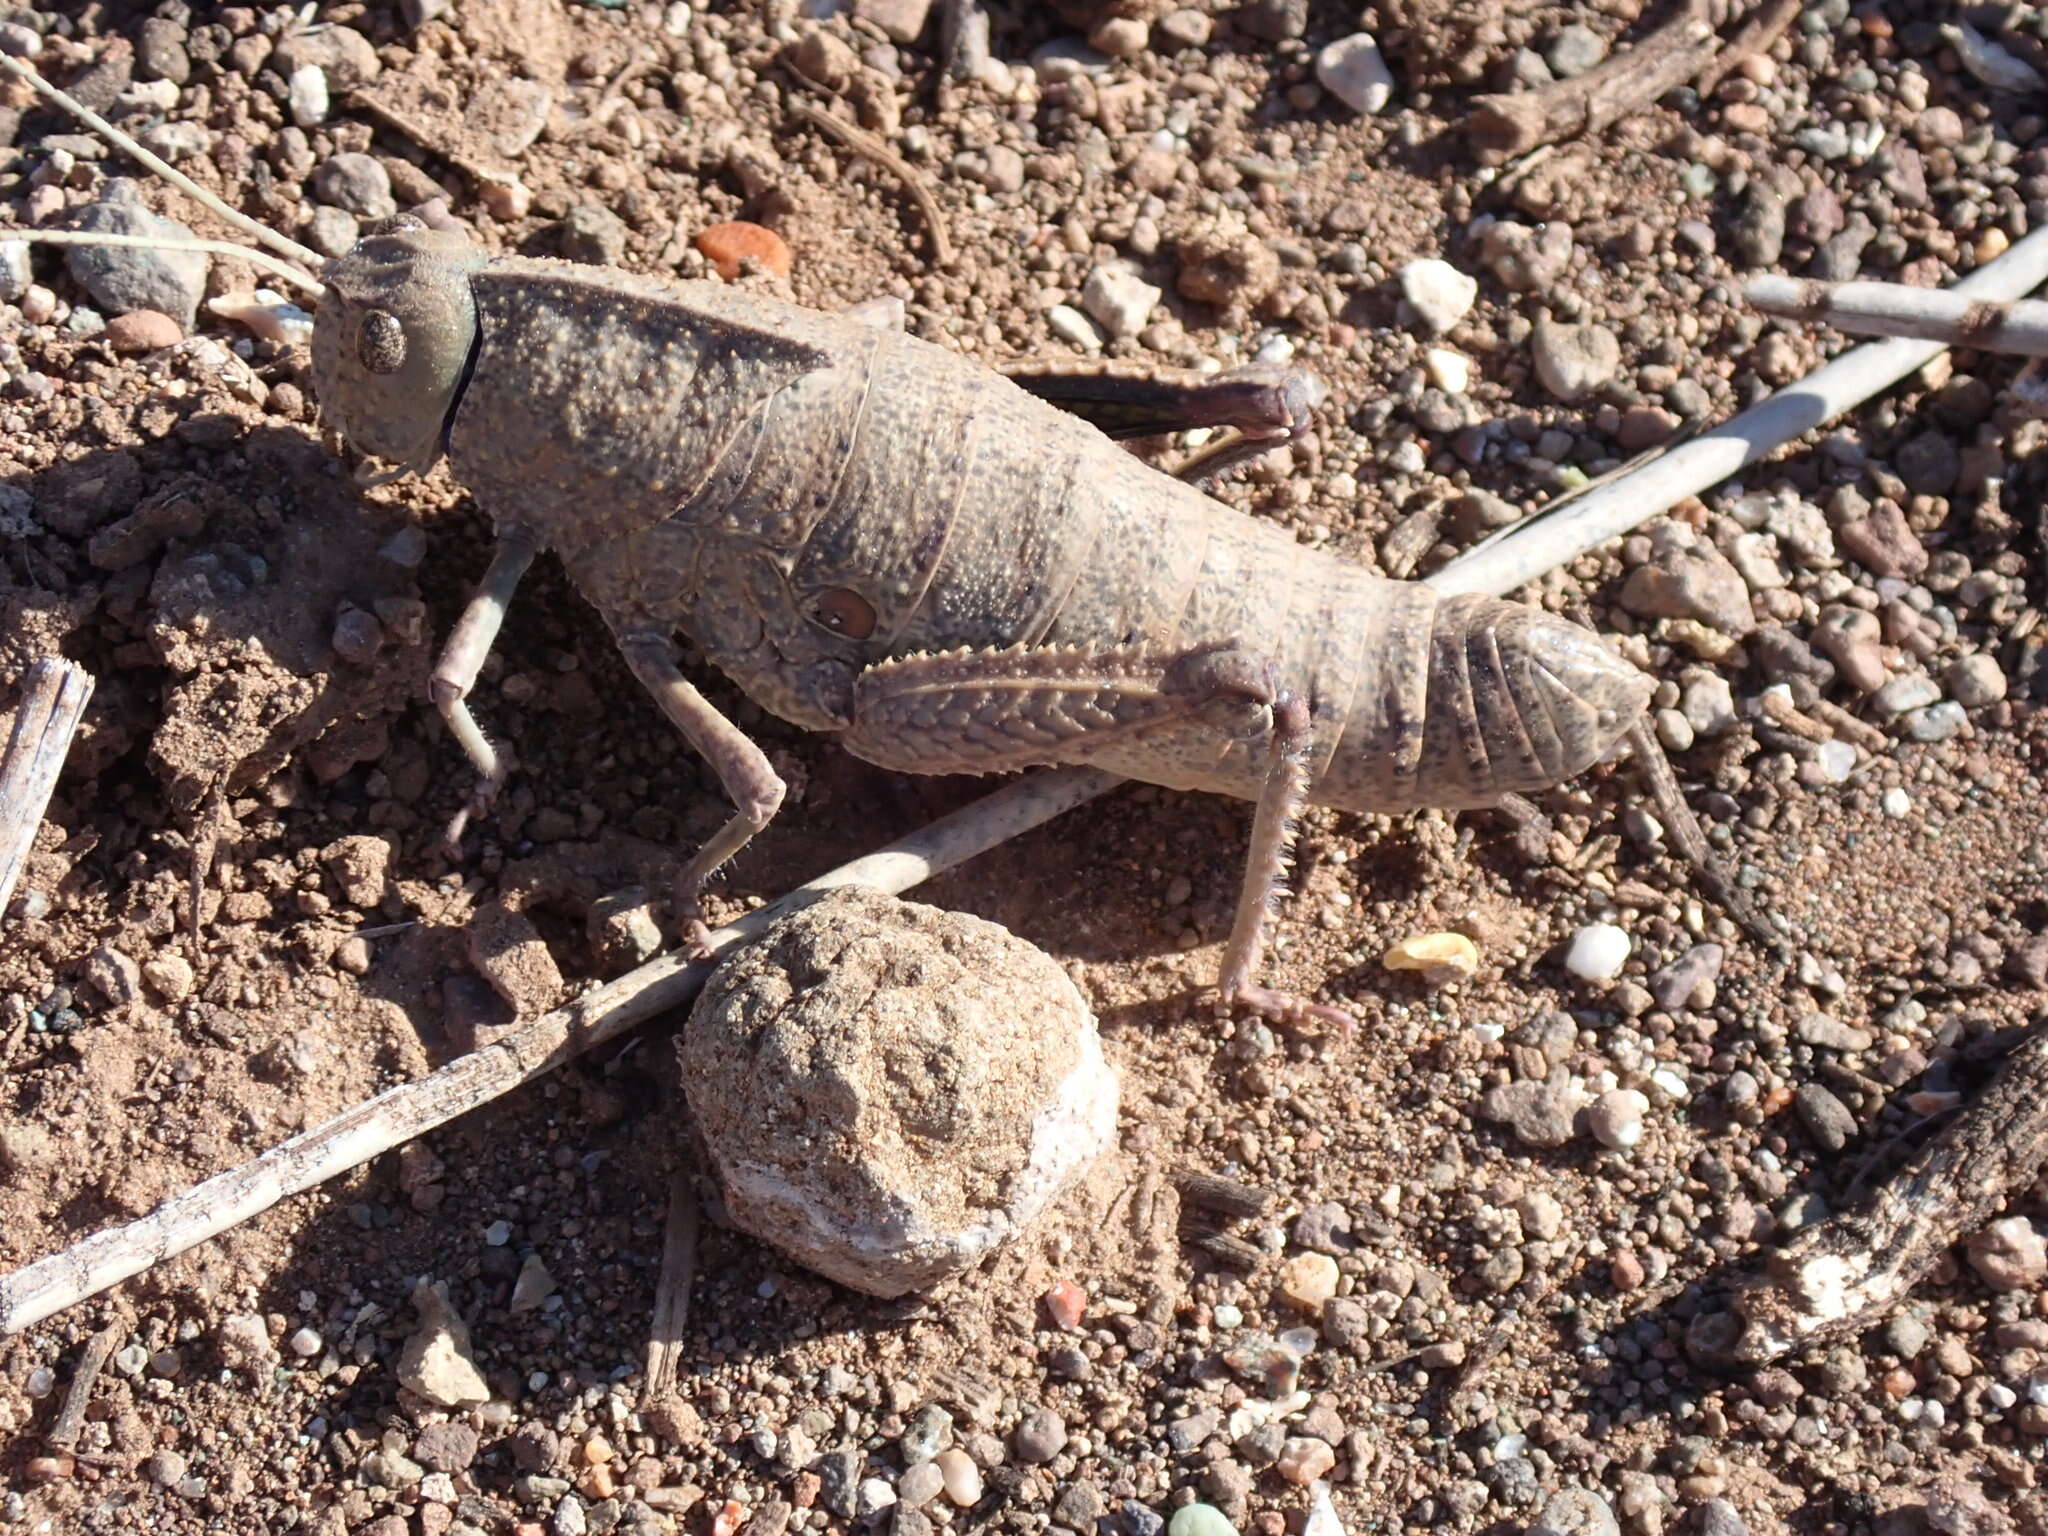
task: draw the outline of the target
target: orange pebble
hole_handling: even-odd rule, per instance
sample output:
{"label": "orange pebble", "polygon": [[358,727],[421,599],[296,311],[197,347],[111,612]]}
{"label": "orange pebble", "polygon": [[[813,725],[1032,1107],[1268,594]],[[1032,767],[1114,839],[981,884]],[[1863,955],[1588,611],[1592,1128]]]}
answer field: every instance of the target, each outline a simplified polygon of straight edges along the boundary
{"label": "orange pebble", "polygon": [[713,265],[724,280],[731,281],[739,276],[743,261],[751,258],[763,268],[779,276],[788,277],[792,266],[792,254],[785,241],[772,230],[754,223],[735,221],[711,225],[696,236],[695,246]]}

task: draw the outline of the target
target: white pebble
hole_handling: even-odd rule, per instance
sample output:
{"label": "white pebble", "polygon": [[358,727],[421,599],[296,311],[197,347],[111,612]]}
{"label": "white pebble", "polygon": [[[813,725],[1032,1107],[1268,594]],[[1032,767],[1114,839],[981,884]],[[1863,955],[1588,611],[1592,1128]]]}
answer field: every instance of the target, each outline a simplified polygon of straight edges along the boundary
{"label": "white pebble", "polygon": [[324,72],[319,65],[310,63],[293,70],[288,82],[289,104],[294,122],[300,129],[311,129],[326,121],[330,107],[330,92]]}
{"label": "white pebble", "polygon": [[1344,1536],[1344,1528],[1334,1507],[1326,1485],[1319,1479],[1311,1484],[1311,1500],[1309,1513],[1302,1529],[1302,1536]]}
{"label": "white pebble", "polygon": [[1671,1066],[1661,1066],[1651,1073],[1651,1084],[1671,1100],[1682,1101],[1690,1098],[1690,1088],[1683,1075]]}
{"label": "white pebble", "polygon": [[1047,324],[1055,335],[1089,352],[1099,352],[1102,345],[1101,335],[1089,317],[1071,306],[1060,303],[1047,310]]}
{"label": "white pebble", "polygon": [[1088,313],[1112,339],[1133,336],[1144,327],[1163,295],[1163,289],[1147,283],[1133,271],[1119,265],[1101,265],[1092,270],[1083,288],[1082,303]]}
{"label": "white pebble", "polygon": [[1831,740],[1820,744],[1816,755],[1822,776],[1828,784],[1836,784],[1844,782],[1854,770],[1857,760],[1856,748],[1849,743],[1837,740]]}
{"label": "white pebble", "polygon": [[20,300],[32,286],[33,280],[27,243],[23,241],[0,241],[0,301],[12,303]]}
{"label": "white pebble", "polygon": [[1612,980],[1619,975],[1631,952],[1631,940],[1626,931],[1611,923],[1597,922],[1582,926],[1574,935],[1564,963],[1567,970],[1583,980],[1604,982]]}
{"label": "white pebble", "polygon": [[309,1359],[320,1353],[323,1346],[322,1336],[311,1327],[301,1327],[289,1336],[288,1346],[295,1355]]}
{"label": "white pebble", "polygon": [[1625,1150],[1634,1146],[1642,1139],[1643,1119],[1650,1107],[1647,1097],[1635,1089],[1613,1089],[1601,1095],[1588,1110],[1588,1126],[1598,1141],[1611,1149]]}
{"label": "white pebble", "polygon": [[1424,258],[1409,262],[1401,270],[1399,276],[1403,297],[1430,330],[1437,335],[1450,330],[1469,313],[1476,301],[1478,289],[1476,279],[1440,259]]}
{"label": "white pebble", "polygon": [[1425,351],[1424,358],[1425,370],[1434,386],[1451,395],[1463,395],[1469,386],[1472,364],[1461,354],[1444,348],[1430,348]]}
{"label": "white pebble", "polygon": [[898,1502],[896,1492],[888,1482],[878,1477],[870,1477],[860,1483],[856,1492],[857,1513],[864,1519],[871,1519]]}
{"label": "white pebble", "polygon": [[1316,69],[1319,82],[1354,111],[1366,115],[1379,113],[1391,99],[1395,80],[1371,34],[1359,32],[1330,43],[1317,56]]}
{"label": "white pebble", "polygon": [[1913,801],[1909,793],[1902,787],[1895,786],[1885,791],[1881,801],[1881,809],[1886,816],[1897,819],[1906,817],[1913,810]]}
{"label": "white pebble", "polygon": [[1243,1315],[1241,1309],[1229,1303],[1218,1303],[1212,1310],[1212,1320],[1215,1326],[1222,1329],[1235,1329],[1243,1323]]}
{"label": "white pebble", "polygon": [[935,1459],[943,1478],[945,1492],[949,1500],[958,1507],[970,1507],[980,1500],[983,1490],[983,1480],[981,1472],[967,1452],[956,1446],[940,1452]]}

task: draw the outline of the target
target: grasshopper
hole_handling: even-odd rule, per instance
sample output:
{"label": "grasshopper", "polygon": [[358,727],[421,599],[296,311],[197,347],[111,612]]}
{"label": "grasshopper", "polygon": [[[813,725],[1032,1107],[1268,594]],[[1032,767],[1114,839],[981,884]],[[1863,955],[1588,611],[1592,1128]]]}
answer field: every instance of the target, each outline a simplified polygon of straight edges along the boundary
{"label": "grasshopper", "polygon": [[[778,814],[785,788],[763,752],[692,685],[676,664],[679,633],[762,707],[884,768],[915,773],[992,773],[1082,763],[1162,786],[1227,794],[1256,803],[1250,853],[1218,984],[1224,999],[1282,1021],[1349,1025],[1344,1011],[1259,986],[1261,929],[1304,803],[1368,812],[1486,807],[1572,778],[1607,754],[1644,713],[1654,685],[1587,629],[1530,606],[1381,577],[1247,517],[1132,455],[1078,412],[1126,435],[1183,425],[1185,395],[1148,394],[1111,370],[1003,374],[904,333],[707,282],[667,282],[554,260],[492,256],[465,239],[402,215],[329,263],[282,242],[319,272],[312,366],[322,413],[352,449],[421,475],[444,459],[493,520],[495,554],[432,672],[432,699],[480,776],[450,840],[504,785],[509,761],[477,725],[469,697],[522,576],[540,551],[554,550],[662,711],[716,774],[735,810],[677,878],[677,916],[696,928],[703,882]],[[1298,375],[1230,379],[1200,419],[1237,414],[1271,437],[1301,424],[1317,388]]]}

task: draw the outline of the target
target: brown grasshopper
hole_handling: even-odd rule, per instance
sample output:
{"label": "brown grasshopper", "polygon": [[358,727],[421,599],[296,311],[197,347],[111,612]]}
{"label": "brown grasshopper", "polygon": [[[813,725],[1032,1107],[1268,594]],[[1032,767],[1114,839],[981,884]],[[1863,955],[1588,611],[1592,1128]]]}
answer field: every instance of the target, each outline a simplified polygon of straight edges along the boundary
{"label": "brown grasshopper", "polygon": [[[508,761],[479,728],[467,701],[519,581],[538,552],[551,548],[613,632],[631,670],[719,778],[736,811],[678,877],[678,917],[694,923],[703,882],[777,814],[785,788],[766,756],[678,670],[678,632],[763,707],[885,768],[916,773],[987,773],[1084,763],[1158,785],[1223,793],[1256,802],[1251,851],[1218,986],[1226,998],[1273,1017],[1349,1023],[1343,1013],[1256,985],[1261,929],[1303,803],[1374,812],[1487,806],[1570,779],[1605,755],[1645,711],[1653,684],[1586,629],[1530,606],[1383,578],[1240,514],[1141,460],[1068,412],[1097,413],[1126,434],[1177,427],[1174,395],[1145,400],[1111,372],[1005,375],[908,335],[707,282],[666,282],[548,259],[491,256],[465,239],[402,217],[323,266],[312,362],[322,412],[354,449],[422,474],[444,458],[493,519],[498,546],[431,677],[432,698],[482,777],[451,838],[504,784]],[[1224,396],[1283,435],[1315,395],[1302,378],[1251,376]]]}

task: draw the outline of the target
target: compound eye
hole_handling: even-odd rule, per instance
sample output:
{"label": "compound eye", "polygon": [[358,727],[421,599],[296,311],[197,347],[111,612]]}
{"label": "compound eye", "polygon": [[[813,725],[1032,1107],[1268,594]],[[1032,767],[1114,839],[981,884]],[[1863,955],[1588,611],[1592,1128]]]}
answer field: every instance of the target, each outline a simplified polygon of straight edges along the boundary
{"label": "compound eye", "polygon": [[877,618],[874,608],[862,597],[848,589],[836,588],[822,591],[814,601],[812,615],[814,620],[828,630],[856,640],[869,638],[875,630]]}
{"label": "compound eye", "polygon": [[370,373],[380,375],[394,374],[404,365],[406,354],[406,339],[402,323],[388,311],[370,310],[362,316],[358,326],[357,351],[359,362]]}

